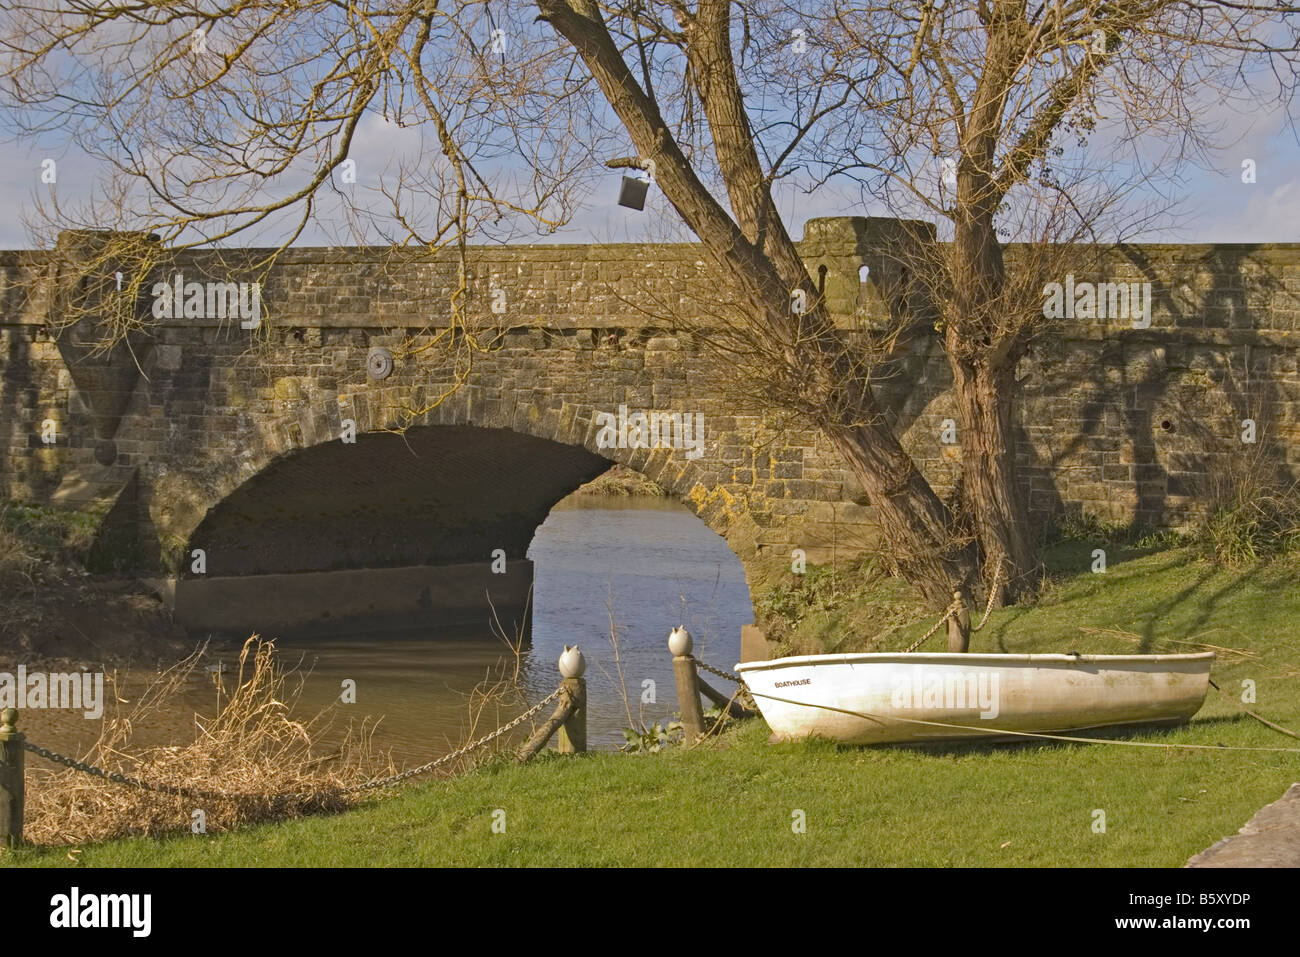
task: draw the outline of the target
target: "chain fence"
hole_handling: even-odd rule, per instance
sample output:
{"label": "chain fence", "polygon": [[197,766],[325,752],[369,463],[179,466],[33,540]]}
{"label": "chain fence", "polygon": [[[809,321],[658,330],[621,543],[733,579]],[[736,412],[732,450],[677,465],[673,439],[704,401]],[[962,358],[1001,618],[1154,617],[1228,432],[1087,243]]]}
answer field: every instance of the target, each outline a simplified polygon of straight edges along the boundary
{"label": "chain fence", "polygon": [[744,684],[743,679],[738,675],[723,670],[710,665],[698,658],[694,658],[695,662],[698,667],[715,675],[739,684]]}
{"label": "chain fence", "polygon": [[922,636],[905,649],[904,654],[912,653],[923,644],[962,607],[961,599],[955,599],[948,607],[938,621]]}
{"label": "chain fence", "polygon": [[[428,773],[482,747],[508,733],[537,714],[542,708],[562,695],[566,689],[561,685],[517,717],[482,737],[425,764],[381,778],[331,790],[273,796],[280,800],[304,799],[318,796],[351,794],[382,788]],[[183,786],[153,783],[116,771],[110,771],[81,760],[46,749],[29,741],[23,741],[24,749],[50,762],[115,783],[154,793],[208,800],[240,801],[263,800],[271,796],[253,793],[222,792]],[[695,663],[700,669],[740,685],[735,698],[750,691],[742,677],[695,658]],[[909,654],[931,637],[963,604],[957,598],[930,630],[904,651]],[[995,599],[1002,572],[999,564],[982,621],[973,631],[979,631],[987,621]]]}
{"label": "chain fence", "polygon": [[[903,653],[912,653],[933,635],[946,622],[963,607],[963,602],[958,596],[948,607],[940,618],[928,632],[905,649]],[[988,598],[982,619],[978,625],[970,629],[972,633],[980,631],[987,623],[997,597],[1003,574],[1003,564],[999,562],[992,585],[989,590]]]}
{"label": "chain fence", "polygon": [[241,801],[264,800],[270,797],[280,800],[298,800],[321,796],[334,796],[361,792],[386,787],[429,772],[477,749],[506,734],[535,715],[545,706],[559,697],[566,689],[562,684],[550,694],[504,725],[448,754],[422,765],[395,774],[354,785],[329,790],[282,795],[267,795],[251,793],[220,792],[182,786],[151,783],[119,772],[110,771],[71,757],[46,749],[28,741],[23,742],[24,749],[56,764],[116,783],[155,793],[207,800]]}

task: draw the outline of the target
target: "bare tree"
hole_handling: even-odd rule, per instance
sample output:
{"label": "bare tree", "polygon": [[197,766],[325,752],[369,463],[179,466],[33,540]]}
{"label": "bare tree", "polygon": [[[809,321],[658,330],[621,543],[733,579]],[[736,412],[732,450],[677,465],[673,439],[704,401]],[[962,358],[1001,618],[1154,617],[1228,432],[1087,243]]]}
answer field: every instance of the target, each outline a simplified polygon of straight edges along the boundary
{"label": "bare tree", "polygon": [[[1264,64],[1277,96],[1290,96],[1296,33],[1295,8],[1275,3],[1098,0],[1036,5],[1008,0],[882,4],[837,0],[829,6],[796,0],[625,0],[350,2],[102,3],[49,1],[12,4],[0,49],[4,94],[30,134],[64,126],[80,147],[111,162],[124,178],[108,195],[122,226],[175,245],[209,245],[272,230],[281,249],[331,210],[397,244],[461,250],[461,277],[450,310],[470,286],[465,238],[505,238],[566,223],[596,158],[615,166],[653,166],[659,190],[703,246],[718,288],[723,344],[752,357],[767,375],[769,398],[812,422],[841,454],[875,506],[897,570],[938,605],[1001,570],[1010,596],[1027,583],[1036,561],[1015,469],[1015,368],[1041,322],[1041,282],[1058,264],[1046,247],[1094,231],[1099,195],[1086,174],[1099,160],[1085,149],[1104,119],[1117,123],[1113,148],[1135,145],[1152,125],[1182,136],[1182,156],[1208,143],[1197,131],[1195,93],[1202,80],[1223,97],[1245,90],[1249,64]],[[848,334],[837,328],[787,229],[775,195],[782,180],[814,189],[852,180],[903,216],[926,212],[948,224],[946,245],[919,233],[899,248],[909,276],[894,327]],[[963,500],[955,511],[942,501],[901,445],[875,389],[905,336],[936,320],[953,370],[963,421]],[[428,129],[442,161],[424,155],[385,180],[382,205],[341,195],[336,180],[368,117],[388,130]],[[1037,249],[1010,265],[1002,250],[1008,229]],[[631,144],[636,155],[610,158],[615,140]]]}
{"label": "bare tree", "polygon": [[[264,280],[280,255],[310,227],[330,229],[336,243],[392,243],[395,252],[379,278],[399,288],[412,313],[439,318],[435,327],[407,339],[401,351],[450,353],[456,386],[471,373],[475,356],[493,348],[501,329],[489,310],[471,301],[474,284],[466,242],[500,242],[555,229],[569,218],[584,192],[581,174],[601,140],[584,131],[587,80],[566,74],[571,56],[551,43],[528,43],[513,11],[497,11],[484,2],[378,4],[258,0],[218,3],[36,2],[7,4],[0,42],[0,87],[18,137],[30,144],[45,141],[94,161],[98,178],[91,189],[53,188],[40,192],[27,224],[36,243],[50,247],[62,236],[63,272],[57,279],[54,323],[96,354],[131,348],[151,322],[142,304],[161,267],[183,250],[207,248],[209,267],[222,272],[223,249],[263,245],[256,260],[231,252],[229,260]],[[447,288],[403,285],[414,256],[433,262],[449,254],[456,258],[456,273]],[[357,170],[359,144],[378,138],[409,140],[410,149],[381,170]]]}
{"label": "bare tree", "polygon": [[[897,568],[934,601],[943,602],[975,577],[972,552],[953,540],[951,514],[899,443],[827,311],[773,200],[772,182],[779,169],[769,169],[760,158],[732,50],[733,29],[730,0],[703,0],[693,12],[677,2],[668,4],[678,26],[674,32],[640,5],[616,11],[631,31],[655,36],[655,51],[667,44],[681,52],[689,89],[707,125],[714,162],[730,205],[730,213],[705,183],[652,96],[647,67],[639,83],[595,3],[540,0],[541,15],[577,52],[644,161],[653,161],[657,183],[689,228],[700,238],[721,279],[782,356],[785,387],[843,457],[877,508],[882,529],[894,552]],[[642,59],[642,63],[661,62],[660,52]]]}
{"label": "bare tree", "polygon": [[[882,65],[876,84],[858,88],[860,113],[818,166],[821,181],[850,175],[888,206],[939,219],[950,243],[924,246],[909,265],[937,308],[962,420],[964,490],[985,560],[1006,566],[1009,596],[1029,585],[1036,562],[1025,499],[1017,487],[1014,416],[1016,368],[1043,325],[1043,284],[1088,267],[1085,252],[1052,244],[1122,239],[1150,224],[1157,213],[1148,198],[1175,184],[1188,166],[1222,144],[1220,131],[1205,120],[1213,103],[1229,103],[1250,113],[1265,105],[1287,105],[1294,94],[1300,21],[1292,4],[1172,0],[1027,4],[1010,0],[957,3],[928,0],[908,9],[893,3],[835,2],[829,11],[807,13],[812,32],[852,46]],[[1020,241],[1015,262],[1003,255],[1007,238]],[[1148,203],[1133,202],[1140,188]]]}
{"label": "bare tree", "polygon": [[[1217,131],[1202,119],[1208,102],[1235,102],[1247,108],[1289,103],[1294,92],[1298,27],[1294,5],[1172,0],[1031,5],[1020,2],[885,4],[730,3],[601,5],[555,0],[538,4],[547,20],[577,49],[673,205],[728,272],[752,275],[769,266],[779,283],[742,292],[750,327],[734,338],[755,356],[764,342],[781,346],[784,362],[766,366],[812,388],[779,390],[786,405],[806,412],[836,443],[879,507],[890,539],[910,555],[925,545],[933,506],[922,490],[899,496],[901,471],[884,464],[879,408],[856,391],[894,352],[908,319],[857,354],[830,333],[820,308],[798,324],[782,313],[777,286],[795,289],[808,282],[772,200],[773,182],[802,170],[814,173],[814,186],[854,177],[867,194],[904,216],[938,217],[950,242],[934,244],[918,229],[898,259],[912,282],[927,289],[921,309],[936,312],[962,418],[964,512],[977,539],[987,582],[999,579],[1002,600],[1031,585],[1037,565],[1026,500],[1016,476],[1015,371],[1044,322],[1043,287],[1069,269],[1085,272],[1097,258],[1070,243],[1125,238],[1163,211],[1132,199],[1143,187],[1160,187],[1218,144]],[[715,206],[684,164],[646,82],[616,61],[608,36],[629,34],[626,23],[655,38],[650,63],[662,62],[665,47],[681,55],[681,85],[693,91],[710,132],[712,167],[730,199],[731,217]],[[947,515],[949,552],[961,547],[962,516]],[[783,110],[754,113],[750,105],[783,96]],[[929,590],[934,596],[972,583],[965,577]],[[1007,238],[1020,241],[1013,262],[1003,254]],[[862,476],[869,467],[894,480],[885,484]],[[653,26],[670,10],[678,30]],[[791,46],[807,52],[792,65]]]}

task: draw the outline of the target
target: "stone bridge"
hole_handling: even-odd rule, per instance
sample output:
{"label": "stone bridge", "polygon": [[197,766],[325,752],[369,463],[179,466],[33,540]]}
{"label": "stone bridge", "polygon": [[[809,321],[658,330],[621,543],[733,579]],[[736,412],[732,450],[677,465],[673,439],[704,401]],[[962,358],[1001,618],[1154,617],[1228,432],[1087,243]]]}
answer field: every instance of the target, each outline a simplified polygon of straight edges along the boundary
{"label": "stone bridge", "polygon": [[[456,256],[425,257],[384,248],[289,249],[267,264],[269,249],[174,254],[156,269],[159,285],[142,289],[138,328],[106,353],[96,352],[94,322],[60,323],[63,266],[93,252],[96,235],[67,234],[56,251],[0,253],[0,497],[84,509],[98,518],[94,566],[154,581],[194,630],[321,628],[363,617],[373,625],[480,615],[484,589],[517,619],[533,575],[524,553],[553,504],[618,461],[644,474],[692,509],[740,557],[752,587],[789,571],[793,549],[813,564],[859,554],[873,543],[872,513],[855,481],[820,435],[770,412],[748,409],[699,335],[701,250],[691,245],[535,245],[471,249],[468,301],[500,331],[471,349],[451,321],[448,304],[460,281]],[[1026,493],[1040,517],[1076,507],[1110,520],[1177,526],[1198,510],[1196,484],[1213,470],[1204,428],[1229,442],[1253,405],[1268,404],[1268,446],[1292,467],[1300,418],[1295,343],[1300,321],[1300,249],[1294,246],[1151,246],[1115,252],[1115,277],[1156,282],[1153,328],[1142,330],[1064,324],[1036,345],[1025,369],[1020,456]],[[897,234],[893,221],[843,218],[809,221],[801,250],[839,322],[854,323],[886,313],[896,277],[884,250]],[[907,445],[937,487],[951,489],[960,468],[960,448],[942,443],[943,420],[955,417],[946,362],[934,338],[921,337],[902,360],[884,398]],[[638,412],[701,415],[705,433],[701,450],[601,447],[601,415]],[[210,284],[260,282],[257,316],[213,308]],[[171,318],[153,310],[175,288]],[[266,601],[247,599],[256,580]]]}

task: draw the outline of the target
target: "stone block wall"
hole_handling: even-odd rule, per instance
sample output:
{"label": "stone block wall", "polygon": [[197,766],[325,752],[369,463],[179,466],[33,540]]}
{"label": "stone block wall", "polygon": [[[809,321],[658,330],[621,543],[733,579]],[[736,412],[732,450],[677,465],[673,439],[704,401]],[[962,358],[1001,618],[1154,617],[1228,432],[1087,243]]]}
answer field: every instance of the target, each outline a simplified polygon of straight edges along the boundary
{"label": "stone block wall", "polygon": [[[375,502],[396,501],[417,485],[414,474],[310,450],[338,441],[349,419],[362,434],[405,426],[452,425],[509,431],[574,450],[547,456],[537,495],[549,499],[608,461],[623,462],[661,483],[728,539],[755,581],[788,564],[794,547],[816,562],[855,554],[872,545],[873,519],[857,484],[819,434],[777,415],[747,408],[729,386],[729,372],[690,330],[716,304],[696,246],[548,245],[473,249],[462,320],[492,346],[458,368],[434,341],[445,342],[460,271],[453,255],[429,260],[385,249],[290,249],[267,270],[262,250],[189,253],[159,267],[162,280],[262,282],[264,322],[254,331],[224,319],[161,319],[106,356],[93,354],[82,331],[51,328],[49,297],[30,281],[52,262],[44,253],[0,253],[0,497],[105,509],[108,527],[128,530],[138,542],[140,566],[183,571],[181,559],[206,533],[228,542],[241,522],[263,521],[291,496],[266,478],[266,501],[250,505],[273,464],[354,490],[347,500],[320,492],[320,520],[382,529],[397,526],[403,508],[357,504],[357,482],[375,481]],[[1048,325],[1021,366],[1020,457],[1025,494],[1040,520],[1075,507],[1112,521],[1179,527],[1199,515],[1217,478],[1248,457],[1292,473],[1300,463],[1300,246],[1149,246],[1108,249],[1095,278],[1152,282],[1155,303],[1149,330],[1115,322],[1071,320]],[[897,235],[891,223],[845,219],[811,221],[801,248],[840,322],[882,317],[899,276],[883,250]],[[931,335],[914,340],[888,398],[905,445],[940,489],[950,489],[960,469],[960,449],[940,442],[944,419],[957,419],[946,358]],[[704,455],[689,460],[681,450],[599,449],[597,414],[628,409],[702,414],[706,428]],[[459,483],[458,499],[422,501],[406,508],[456,510],[469,523],[531,522],[552,503],[527,500],[505,517],[493,513],[491,464],[476,461],[478,480]],[[393,374],[371,379],[366,359],[379,346],[393,352]],[[429,556],[376,549],[372,561],[393,566]],[[507,545],[513,560],[527,543],[522,532]],[[1245,419],[1255,422],[1255,443],[1241,442]],[[279,570],[304,570],[286,549]],[[45,422],[54,422],[54,442],[42,441]]]}

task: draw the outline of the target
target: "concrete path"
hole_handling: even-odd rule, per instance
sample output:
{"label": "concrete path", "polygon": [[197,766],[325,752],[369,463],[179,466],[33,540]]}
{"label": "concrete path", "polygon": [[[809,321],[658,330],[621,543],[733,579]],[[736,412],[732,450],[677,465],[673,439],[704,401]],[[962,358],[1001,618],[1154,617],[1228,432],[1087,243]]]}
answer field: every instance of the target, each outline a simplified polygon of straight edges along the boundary
{"label": "concrete path", "polygon": [[1281,798],[1263,808],[1234,835],[1221,839],[1206,850],[1192,857],[1187,863],[1186,867],[1300,867],[1300,783],[1291,786]]}

